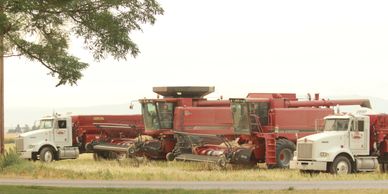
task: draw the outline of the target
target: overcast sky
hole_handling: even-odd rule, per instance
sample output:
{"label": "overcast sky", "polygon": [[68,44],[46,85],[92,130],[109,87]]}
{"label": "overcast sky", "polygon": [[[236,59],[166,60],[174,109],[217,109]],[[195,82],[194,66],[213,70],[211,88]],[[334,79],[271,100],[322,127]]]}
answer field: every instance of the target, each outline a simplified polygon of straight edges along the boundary
{"label": "overcast sky", "polygon": [[100,62],[93,61],[90,53],[83,48],[82,40],[74,40],[70,51],[83,60],[90,63],[90,67],[83,72],[84,76],[75,87],[65,86],[55,87],[58,80],[47,75],[48,71],[42,65],[17,58],[6,59],[5,70],[5,108],[24,107],[47,107],[52,108],[86,106],[125,103],[144,97],[156,97],[152,92],[152,86],[177,85],[209,85],[216,86],[216,92],[209,97],[243,97],[249,92],[294,92],[303,97],[308,93],[320,92],[321,96],[352,95],[372,96],[388,99],[388,80],[387,76],[388,54],[388,1],[311,1],[274,1],[242,0],[238,1],[216,0],[159,0],[166,12],[151,26],[144,26],[143,32],[134,33],[133,38],[141,50],[141,54],[135,59],[129,57],[127,61],[115,61],[109,58]]}

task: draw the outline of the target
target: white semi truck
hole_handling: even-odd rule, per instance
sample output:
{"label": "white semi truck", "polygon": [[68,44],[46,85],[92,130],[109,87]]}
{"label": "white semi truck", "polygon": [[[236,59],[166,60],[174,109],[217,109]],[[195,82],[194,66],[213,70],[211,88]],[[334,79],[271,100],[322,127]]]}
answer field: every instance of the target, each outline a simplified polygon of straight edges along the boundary
{"label": "white semi truck", "polygon": [[[65,115],[63,116],[55,114],[55,115],[41,118],[37,123],[37,129],[32,131],[27,132],[20,135],[15,139],[16,151],[20,154],[22,158],[36,160],[38,159],[44,162],[50,162],[54,160],[67,159],[77,159],[80,153],[91,152],[94,151],[87,148],[90,143],[97,140],[101,142],[107,142],[115,140],[117,142],[122,139],[137,137],[138,133],[143,130],[142,115]],[[97,154],[95,157],[110,158],[110,152],[99,151],[93,153]],[[117,127],[113,128],[100,128],[96,125],[107,124],[121,124]],[[136,126],[136,128],[129,128],[124,126]]]}
{"label": "white semi truck", "polygon": [[345,174],[353,172],[368,171],[374,171],[379,165],[382,172],[388,171],[388,115],[384,114],[375,114],[366,108],[354,114],[338,114],[325,117],[324,132],[306,136],[297,140],[297,149],[294,154],[294,158],[290,163],[290,169],[298,169],[303,172],[325,171],[335,174]]}

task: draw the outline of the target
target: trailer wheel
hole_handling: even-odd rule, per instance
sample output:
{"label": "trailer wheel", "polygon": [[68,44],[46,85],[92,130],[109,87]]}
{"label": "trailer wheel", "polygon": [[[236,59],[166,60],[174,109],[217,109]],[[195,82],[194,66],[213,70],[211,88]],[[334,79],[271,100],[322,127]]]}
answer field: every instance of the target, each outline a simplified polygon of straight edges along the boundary
{"label": "trailer wheel", "polygon": [[49,147],[45,147],[40,151],[39,156],[40,161],[48,163],[53,161],[54,159],[54,151]]}
{"label": "trailer wheel", "polygon": [[379,164],[380,170],[380,172],[383,173],[387,173],[388,171],[388,163],[381,163]]}
{"label": "trailer wheel", "polygon": [[218,160],[217,163],[217,164],[221,169],[225,169],[227,165],[227,160],[225,156],[226,155],[221,155]]}
{"label": "trailer wheel", "polygon": [[166,157],[167,161],[173,161],[175,159],[175,155],[171,152],[167,153]]}
{"label": "trailer wheel", "polygon": [[286,139],[278,139],[276,143],[276,165],[273,167],[282,168],[289,168],[289,164],[293,157],[293,154],[296,149],[295,144],[292,142]]}
{"label": "trailer wheel", "polygon": [[331,165],[329,169],[330,173],[333,174],[348,174],[352,172],[352,167],[351,163],[347,157],[343,156],[337,156]]}

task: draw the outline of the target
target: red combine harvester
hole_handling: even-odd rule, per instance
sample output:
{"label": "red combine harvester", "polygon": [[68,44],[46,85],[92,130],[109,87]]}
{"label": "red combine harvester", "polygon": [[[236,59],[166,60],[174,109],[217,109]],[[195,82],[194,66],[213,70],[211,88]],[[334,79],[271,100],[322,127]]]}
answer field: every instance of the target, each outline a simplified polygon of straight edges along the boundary
{"label": "red combine harvester", "polygon": [[[97,140],[107,142],[113,142],[125,139],[134,138],[138,135],[138,131],[143,131],[144,129],[141,115],[79,115],[75,116],[67,115],[61,116],[63,115],[55,115],[41,118],[39,121],[37,130],[32,131],[21,134],[16,140],[16,150],[23,158],[35,160],[39,159],[45,162],[50,162],[53,160],[78,158],[80,153],[91,152],[94,150],[85,149],[94,141]],[[101,129],[96,127],[96,124],[110,125],[108,123],[115,123],[120,125],[118,127]],[[106,158],[112,157],[111,152],[98,152],[97,156],[100,156]],[[129,128],[125,126],[137,126]]]}
{"label": "red combine harvester", "polygon": [[[295,150],[295,145],[297,138],[316,133],[318,126],[325,116],[333,114],[333,110],[329,107],[339,105],[359,105],[365,107],[370,107],[369,100],[360,99],[350,100],[319,100],[319,95],[317,94],[314,100],[303,101],[299,101],[294,94],[258,93],[251,93],[244,99],[230,99],[232,119],[233,118],[234,133],[237,137],[237,145],[234,145],[222,136],[196,134],[177,131],[176,134],[178,140],[176,146],[172,152],[167,155],[168,160],[182,160],[195,161],[214,162],[223,167],[228,163],[237,164],[255,164],[258,162],[265,162],[269,168],[278,167],[283,168],[287,168]],[[219,143],[213,143],[218,138]],[[212,143],[207,141],[212,138]]]}
{"label": "red combine harvester", "polygon": [[91,144],[90,149],[102,151],[114,152],[119,155],[126,154],[130,157],[139,156],[145,156],[151,159],[165,159],[167,153],[171,152],[175,145],[176,141],[173,130],[195,133],[214,134],[224,135],[230,138],[234,138],[232,119],[229,100],[208,100],[202,97],[214,91],[214,87],[154,87],[152,91],[164,97],[161,99],[143,99],[139,100],[142,106],[142,112],[144,124],[144,131],[140,134],[153,137],[150,139],[142,140],[142,138],[130,139],[126,139],[122,141],[110,142],[105,142],[97,141],[93,144]]}

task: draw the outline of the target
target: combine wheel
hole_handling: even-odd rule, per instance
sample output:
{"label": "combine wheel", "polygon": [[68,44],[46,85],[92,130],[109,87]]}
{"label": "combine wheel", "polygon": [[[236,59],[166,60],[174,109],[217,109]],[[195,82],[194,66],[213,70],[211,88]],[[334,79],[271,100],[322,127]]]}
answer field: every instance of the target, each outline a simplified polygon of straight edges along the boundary
{"label": "combine wheel", "polygon": [[289,168],[289,164],[293,157],[293,154],[296,149],[295,144],[292,142],[286,139],[278,139],[276,143],[276,160],[277,164],[274,166],[272,167],[281,168]]}
{"label": "combine wheel", "polygon": [[171,152],[167,153],[166,157],[167,161],[173,161],[175,159],[175,155]]}
{"label": "combine wheel", "polygon": [[54,159],[54,151],[49,147],[45,147],[40,151],[39,156],[40,160],[43,162],[44,162],[48,163],[53,161]]}
{"label": "combine wheel", "polygon": [[221,155],[217,162],[217,164],[220,168],[225,169],[227,165],[227,161],[225,155]]}
{"label": "combine wheel", "polygon": [[337,156],[329,168],[330,173],[333,174],[348,174],[352,172],[352,166],[350,161],[347,157],[343,156]]}
{"label": "combine wheel", "polygon": [[380,170],[380,172],[383,173],[388,173],[388,163],[381,163],[379,164]]}

